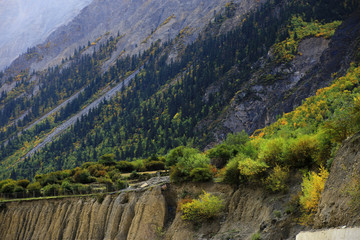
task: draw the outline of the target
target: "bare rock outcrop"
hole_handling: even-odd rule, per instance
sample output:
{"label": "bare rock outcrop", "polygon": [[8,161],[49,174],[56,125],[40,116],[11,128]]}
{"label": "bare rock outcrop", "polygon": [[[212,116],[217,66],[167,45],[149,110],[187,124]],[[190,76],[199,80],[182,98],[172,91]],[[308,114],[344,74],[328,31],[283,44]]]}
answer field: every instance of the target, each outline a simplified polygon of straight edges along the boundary
{"label": "bare rock outcrop", "polygon": [[[301,231],[310,229],[297,225],[293,215],[286,213],[285,209],[292,195],[299,191],[301,178],[301,174],[292,176],[296,180],[291,185],[287,194],[271,194],[261,187],[254,185],[244,185],[237,188],[226,184],[210,183],[193,183],[175,184],[163,183],[114,194],[108,194],[102,202],[93,197],[72,197],[61,199],[40,200],[4,203],[0,204],[0,239],[52,239],[133,240],[161,239],[165,240],[202,239],[214,240],[227,239],[251,239],[254,233],[261,232],[261,238],[265,240],[280,239],[293,239]],[[338,226],[342,224],[358,226],[359,213],[351,211],[347,204],[350,197],[343,195],[338,189],[342,187],[343,176],[346,184],[354,177],[359,176],[360,168],[357,163],[352,171],[350,167],[353,158],[356,162],[360,162],[357,152],[353,148],[360,145],[360,134],[354,138],[350,139],[340,151],[344,157],[351,157],[347,161],[338,156],[334,163],[333,169],[338,172],[331,173],[320,204],[319,213],[316,220],[320,227],[327,226]],[[176,210],[180,199],[187,195],[194,197],[198,196],[204,191],[216,195],[223,199],[225,208],[222,215],[205,223],[194,224],[183,220],[180,212]],[[349,172],[349,177],[344,173]]]}
{"label": "bare rock outcrop", "polygon": [[0,213],[0,239],[111,239],[148,239],[147,236],[154,236],[156,233],[156,226],[162,227],[164,223],[166,211],[166,204],[159,186],[144,192],[125,192],[115,196],[110,194],[100,203],[95,199],[90,197],[82,199],[74,198],[32,201],[26,202],[17,202],[7,203]]}
{"label": "bare rock outcrop", "polygon": [[166,210],[166,203],[164,197],[161,193],[161,188],[158,186],[152,189],[151,189],[144,194],[139,200],[136,204],[135,209],[135,216],[132,221],[129,231],[127,239],[130,240],[140,240],[155,239],[156,237],[157,231],[162,230],[165,222]]}
{"label": "bare rock outcrop", "polygon": [[[244,130],[250,134],[256,130],[264,127],[275,121],[277,116],[291,111],[302,103],[304,99],[315,94],[317,90],[326,86],[333,80],[332,73],[338,72],[338,76],[344,74],[350,63],[356,54],[354,50],[358,48],[358,38],[360,35],[360,13],[355,13],[344,22],[335,33],[331,40],[320,38],[307,38],[300,42],[298,50],[302,54],[296,56],[294,60],[286,64],[274,64],[271,60],[268,64],[264,58],[252,67],[257,70],[252,75],[250,81],[246,82],[239,92],[234,97],[228,109],[217,119],[214,133],[216,141],[219,142],[230,132],[240,132]],[[273,58],[271,49],[268,55],[269,59]],[[236,76],[236,72],[232,73]]]}
{"label": "bare rock outcrop", "polygon": [[360,182],[360,153],[359,149],[360,143],[360,133],[359,133],[345,141],[337,153],[330,170],[330,174],[321,197],[317,214],[315,220],[315,227],[319,228],[328,227],[351,226],[360,226],[360,212],[358,211],[359,205],[358,200],[354,199],[359,188],[358,186]]}

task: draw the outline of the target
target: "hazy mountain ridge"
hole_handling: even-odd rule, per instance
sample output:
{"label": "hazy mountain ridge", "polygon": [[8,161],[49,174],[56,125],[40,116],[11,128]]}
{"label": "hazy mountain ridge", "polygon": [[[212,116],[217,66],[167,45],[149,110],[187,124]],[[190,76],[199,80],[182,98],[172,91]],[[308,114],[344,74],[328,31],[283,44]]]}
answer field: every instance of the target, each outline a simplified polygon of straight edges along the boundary
{"label": "hazy mountain ridge", "polygon": [[[72,55],[79,46],[87,46],[89,41],[100,43],[105,39],[100,39],[107,33],[114,36],[119,33],[123,36],[117,45],[118,50],[114,53],[109,61],[105,66],[111,64],[121,54],[130,55],[139,53],[149,48],[153,42],[159,39],[165,41],[173,38],[182,30],[186,27],[187,37],[184,42],[189,42],[193,41],[205,25],[214,17],[214,13],[223,9],[227,0],[216,0],[212,1],[198,0],[193,0],[184,2],[176,0],[140,0],[136,1],[130,0],[95,0],[85,8],[69,23],[60,27],[55,31],[41,44],[34,49],[38,57],[29,59],[26,54],[22,55],[12,63],[8,70],[10,73],[18,72],[27,68],[37,70],[41,70],[60,63],[64,59]],[[237,0],[233,1],[240,4],[245,13],[257,6],[263,1],[257,1],[247,0],[243,1]],[[89,51],[93,51],[93,47]]]}
{"label": "hazy mountain ridge", "polygon": [[93,0],[83,0],[77,1],[67,0],[63,1],[55,0],[44,1],[40,0],[33,0],[29,1],[23,0],[2,0],[0,3],[0,31],[2,34],[0,40],[0,70],[3,70],[5,67],[10,65],[12,61],[29,48],[33,47],[44,41],[52,32],[62,25],[66,24],[79,14],[81,10]]}

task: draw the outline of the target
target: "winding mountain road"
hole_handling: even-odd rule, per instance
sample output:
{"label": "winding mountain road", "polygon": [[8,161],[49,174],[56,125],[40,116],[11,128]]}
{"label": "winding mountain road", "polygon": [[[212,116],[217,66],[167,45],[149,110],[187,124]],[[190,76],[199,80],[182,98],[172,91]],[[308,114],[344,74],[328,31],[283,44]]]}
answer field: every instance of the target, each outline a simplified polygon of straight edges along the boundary
{"label": "winding mountain road", "polygon": [[[78,119],[87,114],[92,109],[96,108],[101,102],[105,100],[109,100],[116,95],[116,93],[122,90],[122,88],[128,86],[129,83],[142,68],[138,69],[140,70],[137,70],[124,80],[124,81],[119,83],[114,87],[105,93],[100,97],[91,103],[82,110],[59,126],[54,129],[49,135],[45,137],[45,139],[26,154],[23,158],[29,157],[31,156],[42,148],[47,144],[53,141],[53,139],[63,132],[71,126],[75,124]],[[46,114],[45,116],[38,120],[37,123],[41,121],[46,118]],[[47,115],[47,116],[51,114],[51,112]],[[34,126],[34,124],[31,125]],[[81,92],[77,93],[78,94]]]}

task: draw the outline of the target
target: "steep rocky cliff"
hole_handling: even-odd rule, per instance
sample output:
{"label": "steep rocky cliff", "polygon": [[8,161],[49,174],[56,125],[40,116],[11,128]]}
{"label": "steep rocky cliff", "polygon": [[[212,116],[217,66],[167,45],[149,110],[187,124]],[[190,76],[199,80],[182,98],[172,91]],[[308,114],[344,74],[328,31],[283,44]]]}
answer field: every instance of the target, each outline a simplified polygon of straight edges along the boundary
{"label": "steep rocky cliff", "polygon": [[[234,189],[228,185],[206,183],[202,184],[169,185],[157,186],[144,191],[131,191],[118,194],[108,195],[101,203],[94,197],[73,198],[16,202],[2,204],[0,215],[0,239],[129,239],[133,240],[150,239],[249,239],[252,234],[258,231],[261,223],[266,231],[265,236],[269,236],[265,239],[271,239],[277,233],[271,226],[274,222],[273,211],[286,203],[286,197],[277,195],[269,195],[260,189],[243,188]],[[226,209],[222,217],[200,226],[195,226],[181,219],[181,213],[176,211],[176,204],[184,193],[195,195],[201,194],[203,190],[219,196],[225,201]],[[286,231],[285,237],[296,234]]]}
{"label": "steep rocky cliff", "polygon": [[275,121],[277,116],[291,111],[301,104],[304,99],[315,94],[318,89],[327,86],[333,79],[332,74],[337,72],[337,76],[344,74],[353,59],[359,46],[360,28],[360,11],[355,13],[340,26],[331,40],[322,38],[307,38],[300,42],[298,50],[300,54],[295,57],[291,62],[284,64],[274,64],[272,48],[268,54],[267,59],[262,59],[258,62],[257,66],[253,66],[254,72],[251,78],[234,97],[230,105],[214,123],[215,133],[215,140],[223,139],[227,132],[238,132],[244,130],[250,133]]}
{"label": "steep rocky cliff", "polygon": [[134,192],[129,192],[118,195],[108,195],[101,203],[94,198],[72,198],[60,200],[33,201],[29,202],[15,203],[7,204],[5,209],[2,210],[1,215],[2,223],[0,228],[1,235],[1,239],[150,239],[154,239],[156,234],[157,227],[163,227],[166,213],[166,204],[160,187],[157,187],[144,193]]}
{"label": "steep rocky cliff", "polygon": [[[178,240],[187,239],[250,239],[254,233],[260,232],[262,239],[294,239],[300,231],[313,229],[297,224],[296,216],[286,210],[292,197],[300,190],[301,173],[293,174],[288,193],[282,194],[271,194],[263,188],[253,184],[248,186],[244,185],[237,188],[225,184],[209,183],[188,183],[179,185],[166,183],[151,187],[107,195],[103,198],[89,197],[71,197],[63,199],[38,200],[1,203],[0,208],[0,239],[129,239],[133,240],[158,239]],[[360,195],[359,184],[360,160],[359,155],[360,133],[345,141],[334,160],[319,206],[315,219],[314,228],[323,228],[348,226],[355,227],[360,226],[359,218],[358,201]],[[200,225],[195,225],[181,219],[181,212],[176,211],[178,202],[185,195],[197,196],[204,191],[217,195],[224,200],[225,209],[221,217]]]}
{"label": "steep rocky cliff", "polygon": [[359,204],[360,194],[359,188],[360,178],[360,157],[359,153],[360,139],[360,135],[359,133],[345,141],[343,147],[339,149],[337,156],[334,160],[330,171],[331,173],[326,183],[325,188],[320,201],[318,212],[316,217],[315,226],[318,228],[344,226],[360,226],[360,213],[358,210],[360,206]]}

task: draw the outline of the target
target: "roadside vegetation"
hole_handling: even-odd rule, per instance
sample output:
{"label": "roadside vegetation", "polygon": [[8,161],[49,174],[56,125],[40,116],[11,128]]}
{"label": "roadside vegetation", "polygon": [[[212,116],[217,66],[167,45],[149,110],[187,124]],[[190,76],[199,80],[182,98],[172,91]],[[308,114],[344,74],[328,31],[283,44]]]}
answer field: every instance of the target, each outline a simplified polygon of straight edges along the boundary
{"label": "roadside vegetation", "polygon": [[146,159],[139,159],[133,162],[123,161],[114,161],[114,154],[107,154],[100,157],[99,162],[88,162],[79,167],[72,169],[53,172],[46,174],[37,174],[32,182],[26,179],[18,180],[7,179],[0,182],[0,196],[3,198],[20,198],[39,197],[69,195],[78,195],[100,193],[116,191],[124,189],[128,187],[132,184],[140,181],[144,181],[159,174],[164,174],[165,164],[165,159],[154,155]]}
{"label": "roadside vegetation", "polygon": [[[262,188],[272,194],[288,192],[290,176],[295,173],[303,174],[302,192],[291,204],[298,205],[302,223],[310,223],[317,206],[335,154],[343,140],[360,130],[360,48],[356,60],[343,77],[335,77],[331,85],[317,91],[316,95],[304,100],[302,105],[278,118],[276,122],[248,136],[245,132],[229,134],[222,143],[204,152],[195,148],[208,134],[197,130],[197,124],[211,114],[219,114],[240,86],[240,80],[233,79],[222,86],[219,91],[210,95],[208,101],[203,100],[206,90],[213,83],[217,81],[236,64],[244,79],[250,74],[249,67],[274,46],[276,59],[281,63],[291,61],[297,53],[298,42],[307,37],[331,37],[341,22],[328,17],[328,23],[306,20],[296,14],[301,9],[289,13],[285,12],[279,18],[282,24],[289,23],[284,36],[275,36],[281,29],[274,24],[275,31],[268,32],[272,9],[270,3],[264,6],[264,16],[250,14],[242,26],[224,36],[197,41],[188,46],[180,63],[166,64],[167,54],[160,54],[170,43],[155,43],[149,51],[117,63],[103,78],[113,79],[127,73],[118,69],[133,70],[147,60],[143,70],[117,98],[103,104],[102,109],[96,109],[75,124],[73,128],[34,156],[18,165],[18,172],[5,172],[15,178],[26,178],[21,180],[6,179],[0,182],[0,193],[3,198],[14,198],[84,194],[113,191],[126,188],[133,180],[142,181],[151,177],[142,172],[170,170],[170,180],[177,185],[186,182],[221,182],[236,187],[244,185]],[[183,212],[183,219],[192,222],[206,221],[217,217],[224,207],[221,198],[205,193],[197,198],[184,198],[178,205],[178,210]],[[67,114],[65,109],[54,117],[53,121],[44,123],[44,129],[32,132],[1,148],[1,156],[16,161],[12,154],[20,151],[22,156],[30,143],[25,139],[48,130],[53,123],[64,119],[73,111],[70,107]],[[47,103],[37,105],[36,112],[46,109]],[[233,14],[232,5],[227,5],[227,18]],[[83,66],[92,69],[91,56]],[[261,39],[260,43],[249,42],[249,39]],[[223,18],[217,17],[215,25],[221,22]],[[49,173],[36,174],[38,169]],[[1,126],[11,121],[7,117]],[[175,82],[169,83],[169,79],[179,79]],[[3,138],[8,136],[4,127]],[[101,82],[100,76],[93,84]],[[53,69],[51,74],[61,70]],[[113,50],[109,41],[108,48]],[[225,93],[221,98],[219,92]],[[248,57],[248,52],[254,53]]]}

